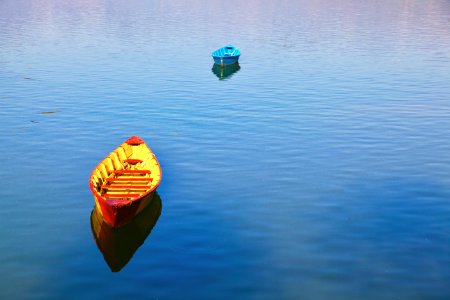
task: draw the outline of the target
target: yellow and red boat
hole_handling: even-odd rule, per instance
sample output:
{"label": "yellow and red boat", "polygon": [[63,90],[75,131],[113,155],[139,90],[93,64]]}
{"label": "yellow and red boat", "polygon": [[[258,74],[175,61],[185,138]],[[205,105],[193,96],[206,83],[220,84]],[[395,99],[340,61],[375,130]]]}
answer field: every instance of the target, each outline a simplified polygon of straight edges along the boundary
{"label": "yellow and red boat", "polygon": [[162,174],[161,168],[154,154],[141,138],[137,136],[132,136],[100,162],[91,174],[89,184],[100,212],[104,220],[112,227],[119,227],[129,222],[149,204],[156,189],[160,183]]}

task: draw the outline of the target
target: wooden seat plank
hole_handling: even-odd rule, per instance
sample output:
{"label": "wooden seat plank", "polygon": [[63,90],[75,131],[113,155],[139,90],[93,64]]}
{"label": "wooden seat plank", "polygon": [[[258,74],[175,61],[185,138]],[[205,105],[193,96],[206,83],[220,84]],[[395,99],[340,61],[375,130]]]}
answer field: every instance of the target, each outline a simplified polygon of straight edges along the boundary
{"label": "wooden seat plank", "polygon": [[125,162],[132,164],[142,163],[142,160],[138,159],[126,159]]}
{"label": "wooden seat plank", "polygon": [[128,181],[132,182],[141,181],[153,181],[153,178],[146,177],[138,178],[137,177],[129,178],[119,177],[121,178],[107,178],[106,181],[111,182],[117,181],[124,182]]}
{"label": "wooden seat plank", "polygon": [[114,170],[114,173],[117,174],[150,174],[150,170]]}
{"label": "wooden seat plank", "polygon": [[131,185],[130,185],[103,185],[102,188],[105,189],[147,189],[151,187],[149,186]]}
{"label": "wooden seat plank", "polygon": [[142,194],[117,194],[113,193],[109,194],[110,193],[106,193],[101,195],[103,196],[101,197],[108,198],[134,198],[139,196]]}

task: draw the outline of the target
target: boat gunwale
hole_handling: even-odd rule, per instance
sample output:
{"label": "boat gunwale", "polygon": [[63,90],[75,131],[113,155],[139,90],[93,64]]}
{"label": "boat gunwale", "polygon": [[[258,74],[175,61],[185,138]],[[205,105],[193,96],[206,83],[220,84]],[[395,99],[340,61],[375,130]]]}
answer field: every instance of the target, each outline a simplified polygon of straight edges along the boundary
{"label": "boat gunwale", "polygon": [[[226,45],[228,46],[226,46],[219,48],[212,52],[212,57],[215,58],[235,58],[240,56],[241,54],[240,50],[234,46]],[[231,53],[237,52],[237,54],[235,55],[231,55],[227,56],[223,55],[225,54],[225,49],[230,48],[230,47],[235,50]],[[223,49],[224,54],[220,55],[219,52],[219,51]]]}

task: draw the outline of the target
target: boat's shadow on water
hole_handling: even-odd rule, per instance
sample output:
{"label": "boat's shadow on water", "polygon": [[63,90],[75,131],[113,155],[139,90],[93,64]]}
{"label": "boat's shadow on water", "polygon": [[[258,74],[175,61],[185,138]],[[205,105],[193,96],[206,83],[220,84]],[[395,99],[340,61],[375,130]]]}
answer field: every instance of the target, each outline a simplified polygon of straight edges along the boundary
{"label": "boat's shadow on water", "polygon": [[219,79],[220,80],[228,79],[231,78],[232,75],[239,71],[241,67],[240,67],[239,63],[234,63],[234,64],[222,66],[217,64],[213,64],[212,71]]}
{"label": "boat's shadow on water", "polygon": [[90,219],[91,225],[91,229],[98,247],[112,272],[119,272],[130,260],[139,247],[143,244],[155,225],[161,213],[162,207],[161,197],[155,192],[149,205],[133,219],[130,223],[118,228],[113,228],[103,221],[103,217],[95,206],[92,212]]}

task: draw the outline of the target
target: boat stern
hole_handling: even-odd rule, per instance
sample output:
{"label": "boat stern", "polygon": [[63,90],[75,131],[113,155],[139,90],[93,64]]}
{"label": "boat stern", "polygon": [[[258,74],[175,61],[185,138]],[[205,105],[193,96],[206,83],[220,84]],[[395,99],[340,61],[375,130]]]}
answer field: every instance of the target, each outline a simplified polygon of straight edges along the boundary
{"label": "boat stern", "polygon": [[96,205],[98,209],[106,223],[112,227],[120,227],[128,223],[137,215],[147,206],[148,206],[152,199],[155,191],[153,191],[146,196],[136,200],[126,201],[121,201],[109,200],[107,201],[100,196],[96,195],[95,200]]}

